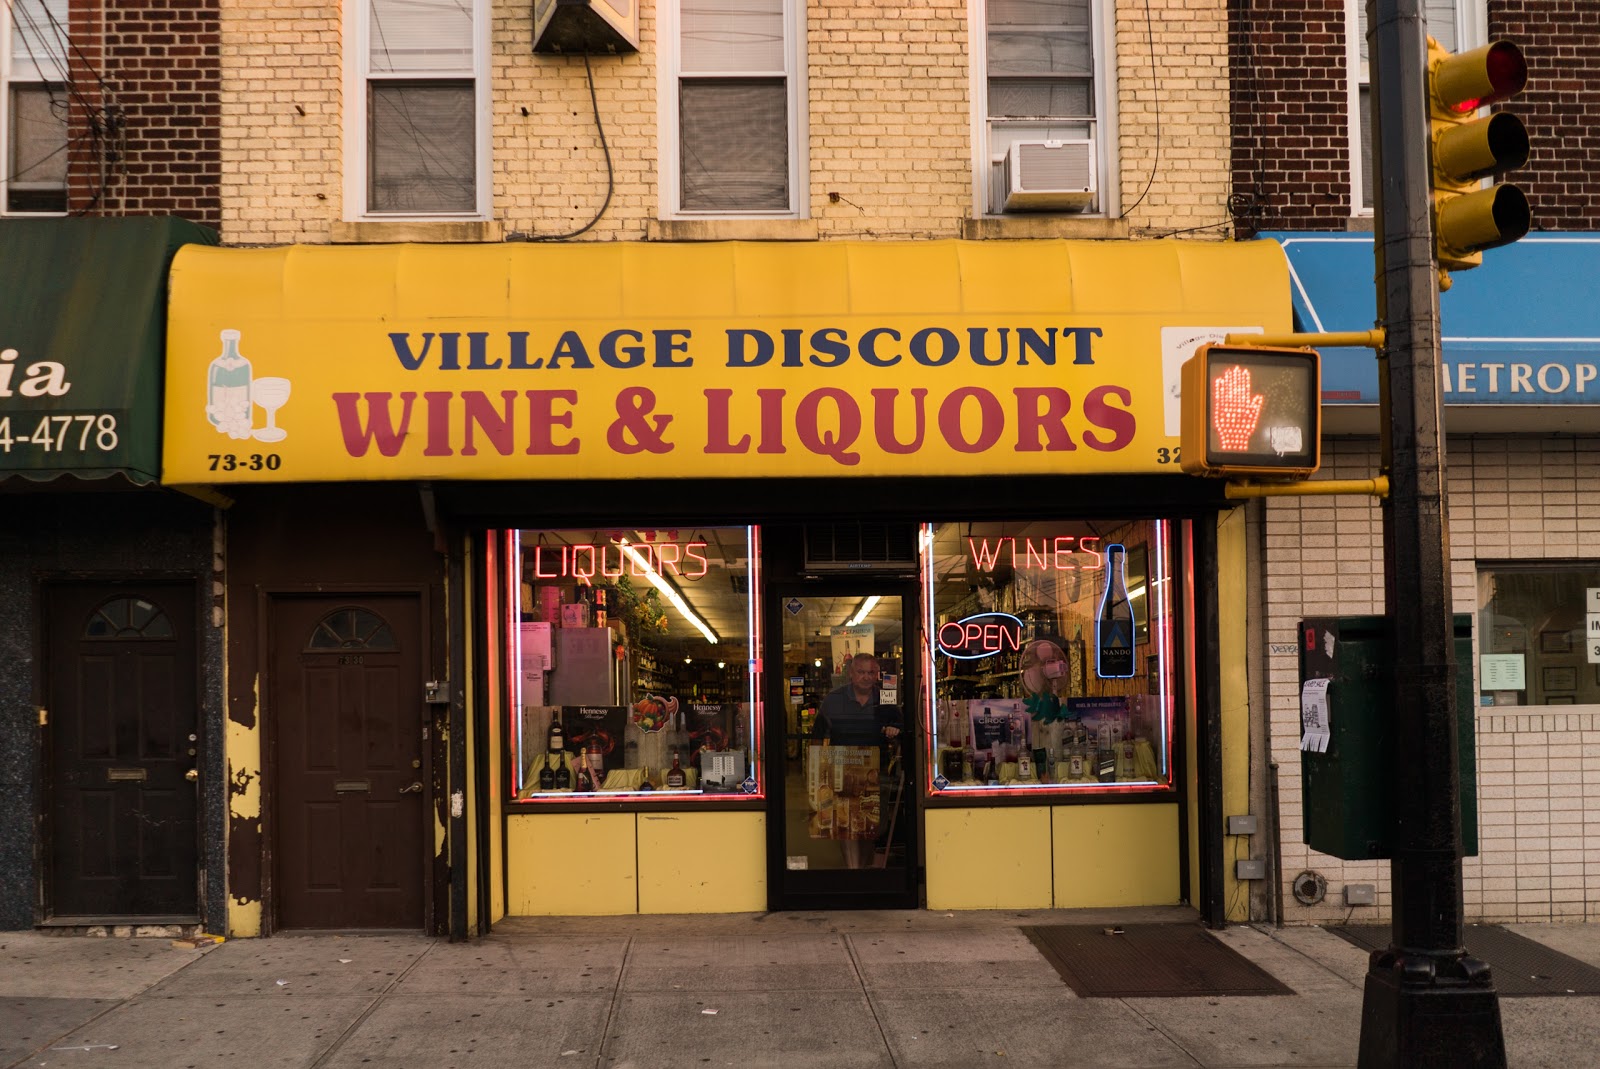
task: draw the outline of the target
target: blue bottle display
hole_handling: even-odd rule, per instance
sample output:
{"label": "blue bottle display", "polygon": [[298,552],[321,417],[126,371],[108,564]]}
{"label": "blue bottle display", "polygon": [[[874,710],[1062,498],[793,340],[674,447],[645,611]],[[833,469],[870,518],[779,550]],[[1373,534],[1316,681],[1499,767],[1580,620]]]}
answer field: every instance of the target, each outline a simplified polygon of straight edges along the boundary
{"label": "blue bottle display", "polygon": [[1096,651],[1096,674],[1101,678],[1128,678],[1134,675],[1134,615],[1128,594],[1125,571],[1126,547],[1120,543],[1106,546],[1106,584],[1095,623]]}

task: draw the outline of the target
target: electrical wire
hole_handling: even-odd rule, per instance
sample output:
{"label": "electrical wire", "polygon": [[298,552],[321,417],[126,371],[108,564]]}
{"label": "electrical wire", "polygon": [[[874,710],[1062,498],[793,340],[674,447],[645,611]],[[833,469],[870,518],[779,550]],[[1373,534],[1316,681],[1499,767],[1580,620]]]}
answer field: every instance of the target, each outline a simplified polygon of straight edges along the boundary
{"label": "electrical wire", "polygon": [[565,233],[548,235],[508,235],[507,240],[542,242],[565,240],[577,237],[587,232],[598,224],[609,206],[613,195],[615,183],[614,168],[599,109],[589,53],[585,51],[583,55],[586,75],[596,129],[605,158],[607,178],[606,192],[603,202],[592,218],[585,224],[577,229]]}
{"label": "electrical wire", "polygon": [[1155,151],[1150,172],[1144,189],[1134,203],[1121,213],[1121,217],[1125,218],[1141,204],[1153,184],[1153,178],[1159,167],[1161,148],[1161,119],[1156,60],[1153,39],[1153,23],[1150,7],[1150,0],[1144,0],[1144,7],[1147,30],[1147,46],[1149,50],[1152,81],[1153,110],[1155,130]]}

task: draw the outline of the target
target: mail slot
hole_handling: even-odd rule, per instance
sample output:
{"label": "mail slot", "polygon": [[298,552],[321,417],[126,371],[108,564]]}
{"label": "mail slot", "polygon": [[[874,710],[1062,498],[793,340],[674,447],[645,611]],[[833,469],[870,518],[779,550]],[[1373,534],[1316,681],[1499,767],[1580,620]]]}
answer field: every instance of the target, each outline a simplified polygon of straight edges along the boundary
{"label": "mail slot", "polygon": [[336,781],[334,787],[336,793],[357,793],[370,791],[370,780],[348,780],[346,781]]}
{"label": "mail slot", "polygon": [[147,770],[143,768],[107,768],[107,782],[145,782],[149,776]]}

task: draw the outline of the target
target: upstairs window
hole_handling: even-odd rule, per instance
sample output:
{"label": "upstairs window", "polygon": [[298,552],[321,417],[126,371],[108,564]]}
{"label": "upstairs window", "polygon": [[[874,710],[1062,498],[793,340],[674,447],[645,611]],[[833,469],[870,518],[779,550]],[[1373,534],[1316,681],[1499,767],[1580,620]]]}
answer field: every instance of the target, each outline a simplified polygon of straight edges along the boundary
{"label": "upstairs window", "polygon": [[0,189],[3,193],[3,211],[8,214],[39,213],[65,213],[67,205],[68,119],[67,64],[67,0],[13,0],[0,6],[0,85],[5,93],[0,109]]}
{"label": "upstairs window", "polygon": [[[1366,0],[1347,0],[1346,21],[1348,38],[1347,71],[1351,92],[1350,143],[1354,148],[1351,166],[1353,215],[1370,215],[1374,209],[1373,186],[1375,175],[1370,117],[1371,85],[1367,39]],[[1473,32],[1475,15],[1481,14],[1482,0],[1425,0],[1426,32],[1451,52],[1461,51],[1482,34]]]}
{"label": "upstairs window", "polygon": [[987,210],[991,213],[1020,210],[1103,211],[1099,190],[1102,153],[1098,141],[1099,87],[1096,83],[1095,4],[1092,0],[985,0],[981,82],[984,102],[983,158]]}
{"label": "upstairs window", "polygon": [[796,12],[797,0],[684,0],[676,6],[676,24],[670,34],[673,64],[666,106],[672,109],[677,138],[667,138],[668,213],[782,216],[798,213],[800,174]]}
{"label": "upstairs window", "polygon": [[482,0],[356,0],[360,9],[358,70],[360,110],[349,153],[353,170],[350,194],[358,216],[481,216],[487,213],[487,147],[484,124],[487,108],[485,17]]}

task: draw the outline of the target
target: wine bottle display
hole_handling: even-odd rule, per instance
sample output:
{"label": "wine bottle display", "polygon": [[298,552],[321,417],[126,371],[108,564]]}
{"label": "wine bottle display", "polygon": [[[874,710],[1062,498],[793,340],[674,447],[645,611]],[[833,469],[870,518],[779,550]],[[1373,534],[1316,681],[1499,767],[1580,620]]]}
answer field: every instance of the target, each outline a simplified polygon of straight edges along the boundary
{"label": "wine bottle display", "polygon": [[680,764],[680,754],[675,749],[672,753],[672,764],[666,775],[665,784],[668,789],[683,788],[686,784],[686,775]]}
{"label": "wine bottle display", "polygon": [[1126,548],[1119,543],[1106,546],[1106,585],[1095,623],[1096,643],[1096,674],[1102,678],[1128,678],[1134,675],[1134,617],[1127,590],[1125,570]]}

